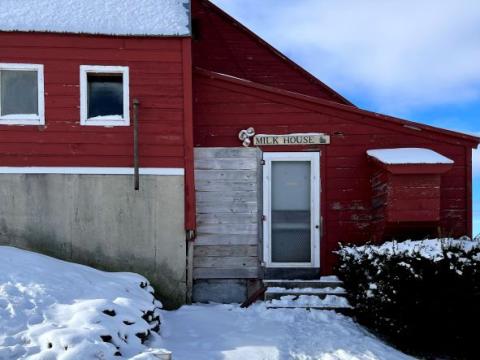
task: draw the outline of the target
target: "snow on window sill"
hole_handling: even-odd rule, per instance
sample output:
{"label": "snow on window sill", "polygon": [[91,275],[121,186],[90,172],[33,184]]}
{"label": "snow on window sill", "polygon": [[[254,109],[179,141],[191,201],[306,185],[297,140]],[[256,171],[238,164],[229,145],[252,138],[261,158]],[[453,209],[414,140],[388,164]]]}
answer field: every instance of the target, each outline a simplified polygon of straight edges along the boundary
{"label": "snow on window sill", "polygon": [[34,114],[14,114],[10,115],[0,116],[0,125],[44,125],[45,123],[44,118]]}
{"label": "snow on window sill", "polygon": [[119,115],[110,115],[106,116],[98,116],[86,119],[84,123],[82,123],[82,125],[89,126],[104,126],[108,127],[121,126],[129,126],[130,124],[129,118],[124,118],[123,116]]}

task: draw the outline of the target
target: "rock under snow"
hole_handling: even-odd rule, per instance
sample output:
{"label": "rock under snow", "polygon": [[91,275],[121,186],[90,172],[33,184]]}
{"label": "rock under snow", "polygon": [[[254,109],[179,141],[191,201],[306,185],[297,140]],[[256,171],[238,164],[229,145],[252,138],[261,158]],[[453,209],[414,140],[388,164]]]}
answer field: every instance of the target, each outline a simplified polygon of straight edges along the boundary
{"label": "rock under snow", "polygon": [[131,273],[110,273],[99,271],[89,267],[62,261],[35,253],[10,247],[0,246],[0,359],[113,359],[130,358],[141,354],[143,359],[155,357],[143,343],[150,333],[159,328],[159,313],[161,305],[152,295],[153,291],[144,277]]}
{"label": "rock under snow", "polygon": [[189,22],[189,0],[183,0],[49,0],[1,0],[0,31],[11,31],[73,33],[117,35],[161,36],[190,35]]}

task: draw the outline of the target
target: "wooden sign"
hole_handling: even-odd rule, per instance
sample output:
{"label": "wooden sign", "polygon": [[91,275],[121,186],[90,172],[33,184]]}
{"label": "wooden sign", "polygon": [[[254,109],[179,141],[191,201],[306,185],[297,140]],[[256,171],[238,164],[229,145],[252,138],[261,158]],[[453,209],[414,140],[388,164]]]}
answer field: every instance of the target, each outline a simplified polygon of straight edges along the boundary
{"label": "wooden sign", "polygon": [[322,133],[296,133],[294,134],[277,135],[273,135],[259,134],[254,136],[254,145],[258,146],[279,145],[279,146],[286,145],[309,145],[330,144],[330,136]]}

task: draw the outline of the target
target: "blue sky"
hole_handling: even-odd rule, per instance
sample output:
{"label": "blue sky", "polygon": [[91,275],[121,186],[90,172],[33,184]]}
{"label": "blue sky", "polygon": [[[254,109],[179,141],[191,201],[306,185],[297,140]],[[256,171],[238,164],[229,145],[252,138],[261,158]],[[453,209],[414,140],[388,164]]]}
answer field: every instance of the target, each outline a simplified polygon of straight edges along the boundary
{"label": "blue sky", "polygon": [[[212,0],[218,5],[295,61],[357,105],[363,108],[446,128],[480,134],[480,0],[398,0],[394,1],[374,0]],[[474,234],[480,233],[480,152],[474,152]]]}

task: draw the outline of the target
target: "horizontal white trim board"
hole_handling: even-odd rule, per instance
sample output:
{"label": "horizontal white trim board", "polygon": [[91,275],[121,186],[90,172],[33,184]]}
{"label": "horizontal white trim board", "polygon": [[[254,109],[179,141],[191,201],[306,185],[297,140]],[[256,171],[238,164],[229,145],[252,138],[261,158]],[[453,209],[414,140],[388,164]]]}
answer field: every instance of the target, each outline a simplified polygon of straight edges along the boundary
{"label": "horizontal white trim board", "polygon": [[[0,174],[66,174],[89,175],[134,175],[134,169],[129,167],[0,167]],[[140,168],[139,171],[140,175],[152,175],[175,176],[173,175],[183,176],[185,172],[183,168]]]}

